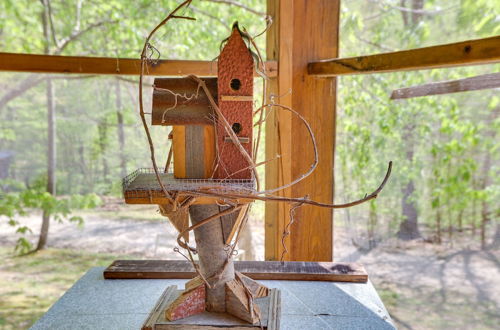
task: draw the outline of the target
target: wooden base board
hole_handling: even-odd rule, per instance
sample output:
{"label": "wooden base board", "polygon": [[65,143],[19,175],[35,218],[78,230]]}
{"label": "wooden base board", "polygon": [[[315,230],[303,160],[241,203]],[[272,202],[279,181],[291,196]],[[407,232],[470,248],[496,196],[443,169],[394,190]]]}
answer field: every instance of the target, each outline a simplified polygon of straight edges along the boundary
{"label": "wooden base board", "polygon": [[[312,281],[355,282],[364,283],[368,281],[368,276],[363,266],[359,264],[353,263],[317,262],[290,262],[268,261],[234,261],[235,270],[255,280],[295,280]],[[196,274],[190,262],[177,260],[115,260],[103,273],[105,279],[189,279],[194,278]]]}
{"label": "wooden base board", "polygon": [[[226,313],[213,313],[205,312],[182,319],[174,321],[168,321],[165,317],[165,310],[182,292],[182,290],[178,290],[176,286],[169,286],[159,299],[142,327],[142,330],[155,330],[190,329],[197,330],[222,328],[227,329],[238,329],[242,330],[257,329],[261,329],[259,324],[255,325],[249,324]],[[261,311],[261,324],[263,329],[274,330],[279,330],[279,322],[281,310],[281,294],[279,290],[275,289],[271,289],[269,295],[266,297],[255,299],[255,302],[259,307]]]}

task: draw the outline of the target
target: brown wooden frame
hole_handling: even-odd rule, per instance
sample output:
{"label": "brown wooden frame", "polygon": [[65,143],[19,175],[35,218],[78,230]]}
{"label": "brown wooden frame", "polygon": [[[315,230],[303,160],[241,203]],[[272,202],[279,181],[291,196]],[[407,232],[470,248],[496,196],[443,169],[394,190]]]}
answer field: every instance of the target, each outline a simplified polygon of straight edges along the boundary
{"label": "brown wooden frame", "polygon": [[[29,54],[7,53],[0,52],[0,71],[28,72],[41,73],[68,74],[88,74],[111,75],[140,75],[141,59],[98,57],[68,56]],[[217,61],[168,60],[158,60],[154,65],[148,65],[145,75],[156,76],[184,76],[192,74],[204,77],[212,77],[217,75]],[[273,61],[266,62],[266,74],[270,77],[276,76],[277,70],[277,63]]]}
{"label": "brown wooden frame", "polygon": [[311,75],[327,77],[331,76],[376,73],[428,69],[458,66],[486,64],[500,62],[500,36],[492,37],[415,49],[405,50],[394,52],[347,58],[340,58],[309,63],[307,72]]}

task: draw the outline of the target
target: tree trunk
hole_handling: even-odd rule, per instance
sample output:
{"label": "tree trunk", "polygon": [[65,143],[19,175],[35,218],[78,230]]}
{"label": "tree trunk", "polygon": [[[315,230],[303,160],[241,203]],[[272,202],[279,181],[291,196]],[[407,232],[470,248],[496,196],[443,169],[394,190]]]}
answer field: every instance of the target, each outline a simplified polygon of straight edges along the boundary
{"label": "tree trunk", "polygon": [[403,190],[402,207],[402,211],[404,219],[400,226],[397,236],[399,239],[406,240],[410,240],[422,237],[418,228],[418,213],[413,201],[410,200],[411,197],[415,190],[413,181],[410,181]]}
{"label": "tree trunk", "polygon": [[[481,245],[481,249],[486,249],[486,225],[489,219],[489,212],[488,203],[483,196],[481,211],[481,223],[480,227]],[[482,180],[482,191],[486,190],[491,183],[489,172],[491,169],[491,157],[490,153],[491,151],[487,149],[485,152],[485,156],[482,168],[481,170],[483,174]],[[495,116],[500,108],[498,108],[493,111],[489,114],[487,123],[492,127],[492,122]],[[495,137],[495,131],[492,129],[488,129],[485,135],[489,137],[493,140]]]}
{"label": "tree trunk", "polygon": [[[55,138],[56,134],[55,111],[55,106],[54,87],[51,78],[47,78],[46,83],[47,114],[47,129],[48,133],[47,148],[47,192],[54,196],[56,195],[56,175],[55,171],[56,167],[56,143]],[[40,250],[44,248],[47,242],[50,220],[50,214],[44,210],[42,220],[42,225],[36,250]]]}
{"label": "tree trunk", "polygon": [[[401,202],[403,221],[400,226],[397,236],[399,239],[408,240],[416,239],[421,237],[418,227],[418,213],[413,201],[410,200],[415,190],[413,179],[412,178],[402,190],[403,197]],[[414,125],[410,123],[404,126],[403,131],[403,136],[406,143],[406,157],[409,164],[413,164],[414,152]],[[412,10],[419,10],[423,8],[424,0],[411,0]],[[421,15],[413,12],[411,18],[412,27],[418,24],[421,19]],[[408,16],[405,11],[401,11],[405,24],[409,23]]]}
{"label": "tree trunk", "polygon": [[107,147],[107,130],[108,126],[106,117],[104,117],[98,126],[99,145],[101,161],[102,161],[102,166],[103,172],[102,170],[103,181],[107,183],[109,183],[109,168],[106,155]]}
{"label": "tree trunk", "polygon": [[497,222],[495,233],[492,242],[489,246],[489,248],[494,249],[498,249],[500,246],[500,224],[498,223]]}
{"label": "tree trunk", "polygon": [[[227,260],[228,262],[224,270],[220,275],[219,281],[209,281],[210,284],[217,282],[215,287],[206,289],[206,310],[210,312],[226,312],[225,283],[235,279],[234,265],[231,257],[228,261],[228,255],[225,249],[225,245],[222,228],[222,224],[220,218],[209,222],[194,230],[194,232],[199,259],[201,273],[207,279],[220,272]],[[189,209],[192,225],[196,224],[209,217],[220,212],[217,204],[211,205],[192,205]],[[237,216],[237,212],[230,215]]]}
{"label": "tree trunk", "polygon": [[486,225],[488,221],[488,206],[485,200],[482,203],[481,218],[480,235],[481,245],[481,249],[485,250],[486,246]]}
{"label": "tree trunk", "polygon": [[117,127],[119,147],[120,166],[121,170],[121,175],[123,179],[127,174],[126,162],[125,151],[125,141],[124,124],[122,106],[122,102],[120,82],[119,80],[116,80],[116,101]]}
{"label": "tree trunk", "polygon": [[441,212],[439,206],[437,207],[436,216],[437,234],[437,243],[440,244],[442,243],[441,223]]}

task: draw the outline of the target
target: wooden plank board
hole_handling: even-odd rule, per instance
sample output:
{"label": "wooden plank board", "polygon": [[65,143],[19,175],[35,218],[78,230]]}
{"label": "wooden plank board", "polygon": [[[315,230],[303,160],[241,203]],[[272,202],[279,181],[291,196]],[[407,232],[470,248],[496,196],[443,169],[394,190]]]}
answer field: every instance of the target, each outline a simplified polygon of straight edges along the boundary
{"label": "wooden plank board", "polygon": [[[329,203],[333,202],[333,172],[334,162],[336,83],[335,79],[318,79],[307,74],[307,63],[324,58],[330,58],[338,56],[338,23],[340,7],[340,0],[316,0],[312,6],[307,0],[284,1],[268,0],[268,11],[279,22],[274,24],[278,31],[273,30],[268,33],[268,58],[279,60],[279,75],[269,86],[268,95],[273,94],[279,96],[276,102],[290,107],[302,115],[309,123],[314,133],[320,158],[319,163],[313,174],[289,189],[276,193],[281,196],[308,196],[312,199]],[[266,164],[266,189],[274,188],[290,182],[307,171],[314,160],[313,146],[307,136],[307,131],[301,121],[287,112],[276,110],[271,113],[266,124],[266,159],[274,159],[278,153],[281,158]],[[297,210],[295,223],[291,227],[291,234],[284,240],[288,251],[284,260],[331,261],[333,256],[333,213],[331,209],[303,206]],[[282,203],[266,203],[266,260],[280,260],[283,251],[282,240],[284,229],[289,221],[289,205]]]}
{"label": "wooden plank board", "polygon": [[[353,282],[367,282],[368,276],[363,266],[359,264],[355,263],[315,262],[290,262],[268,261],[234,261],[235,270],[255,280],[289,280],[312,281]],[[194,278],[196,274],[190,262],[178,260],[115,260],[104,272],[104,278],[109,279],[187,279]]]}
{"label": "wooden plank board", "polygon": [[[279,73],[277,79],[270,79],[267,86],[267,95],[279,95],[277,102],[286,106],[291,106],[292,74],[292,67],[291,56],[293,41],[292,31],[294,27],[289,23],[293,21],[293,1],[267,0],[267,14],[273,18],[273,23],[266,34],[266,48],[267,58],[279,61]],[[279,155],[279,160],[266,163],[265,168],[265,183],[266,189],[275,188],[291,181],[292,148],[291,143],[292,114],[284,111],[273,111],[267,118],[265,128],[266,132],[265,151],[266,159],[272,159]],[[281,240],[281,234],[284,230],[289,212],[289,207],[287,203],[265,202],[265,260],[279,260],[282,251]],[[291,189],[286,189],[276,192],[279,197],[291,197]]]}
{"label": "wooden plank board", "polygon": [[[161,125],[165,126],[182,125],[213,125],[215,116],[214,112],[209,103],[208,97],[202,88],[198,88],[198,83],[190,77],[177,78],[156,78],[154,81],[155,88],[153,92],[151,122],[152,125]],[[213,97],[217,100],[217,78],[206,78],[202,78]]]}
{"label": "wooden plank board", "polygon": [[334,76],[339,75],[362,74],[427,69],[458,66],[486,64],[500,62],[500,36],[492,37],[434,46],[415,49],[386,53],[347,58],[339,58],[328,60],[312,62],[308,64],[308,71],[309,75],[320,76]]}
{"label": "wooden plank board", "polygon": [[490,74],[486,74],[477,76],[454,80],[440,82],[436,82],[399,89],[394,90],[391,94],[391,99],[403,99],[416,97],[436,95],[453,93],[470,91],[496,88],[500,88],[500,73],[494,73]]}
{"label": "wooden plank board", "polygon": [[[72,74],[127,75],[140,75],[141,59],[101,57],[67,56],[53,55],[25,54],[0,52],[0,71],[28,72],[41,73]],[[145,75],[158,76],[185,76],[191,74],[207,77],[213,77],[217,75],[217,64],[213,61],[167,60],[158,60],[153,64],[149,64],[145,71]],[[277,62],[266,62],[266,74],[271,77],[275,76],[277,71]],[[258,76],[254,71],[254,76]]]}

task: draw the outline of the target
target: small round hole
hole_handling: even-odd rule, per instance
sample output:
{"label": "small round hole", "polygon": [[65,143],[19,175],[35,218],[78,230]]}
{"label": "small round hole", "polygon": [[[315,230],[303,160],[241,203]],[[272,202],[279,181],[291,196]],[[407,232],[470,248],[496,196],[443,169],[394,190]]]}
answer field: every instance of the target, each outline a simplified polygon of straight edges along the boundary
{"label": "small round hole", "polygon": [[232,129],[235,134],[239,134],[242,130],[243,128],[241,124],[239,123],[235,123],[232,125]]}
{"label": "small round hole", "polygon": [[240,80],[235,78],[231,80],[230,85],[231,89],[235,90],[236,91],[240,89],[241,87],[241,82]]}

